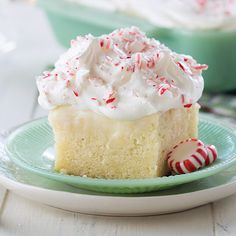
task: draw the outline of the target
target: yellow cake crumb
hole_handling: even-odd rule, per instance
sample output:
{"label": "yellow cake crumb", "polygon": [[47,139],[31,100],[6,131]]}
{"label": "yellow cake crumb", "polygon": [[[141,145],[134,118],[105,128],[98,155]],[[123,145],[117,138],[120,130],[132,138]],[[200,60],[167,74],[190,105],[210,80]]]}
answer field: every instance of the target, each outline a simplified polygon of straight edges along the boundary
{"label": "yellow cake crumb", "polygon": [[118,179],[137,178],[148,178],[167,175],[169,171],[167,166],[166,155],[174,145],[183,140],[189,138],[197,137],[197,132],[199,105],[195,104],[191,108],[187,108],[172,109],[166,112],[161,112],[133,121],[125,121],[110,119],[90,111],[83,111],[76,109],[73,105],[66,106],[62,106],[50,111],[49,116],[49,121],[53,129],[55,140],[56,157],[55,166],[55,171],[62,171],[68,174],[100,178]]}

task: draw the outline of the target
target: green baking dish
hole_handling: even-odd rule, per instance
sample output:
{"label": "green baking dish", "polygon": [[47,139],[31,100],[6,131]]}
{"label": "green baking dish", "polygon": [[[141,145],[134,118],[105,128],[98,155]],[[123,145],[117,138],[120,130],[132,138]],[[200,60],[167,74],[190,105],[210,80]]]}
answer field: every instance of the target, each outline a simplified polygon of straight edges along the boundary
{"label": "green baking dish", "polygon": [[74,38],[78,35],[84,35],[90,33],[95,35],[99,35],[113,31],[115,29],[134,25],[139,27],[142,30],[150,37],[154,37],[156,38],[176,52],[191,55],[200,63],[204,63],[209,65],[209,69],[204,73],[205,83],[205,91],[210,92],[222,92],[236,89],[236,30],[232,31],[219,31],[215,30],[199,31],[192,31],[184,29],[177,29],[159,28],[151,24],[147,21],[141,18],[127,15],[117,12],[109,12],[98,9],[88,7],[62,0],[38,0],[38,5],[45,11],[54,32],[60,44],[66,47],[69,47],[70,40]]}

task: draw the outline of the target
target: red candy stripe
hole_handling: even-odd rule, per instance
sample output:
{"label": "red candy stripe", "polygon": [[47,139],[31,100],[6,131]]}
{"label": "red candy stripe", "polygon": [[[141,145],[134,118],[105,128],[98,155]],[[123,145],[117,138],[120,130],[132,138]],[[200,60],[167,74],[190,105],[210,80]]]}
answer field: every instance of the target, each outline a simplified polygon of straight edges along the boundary
{"label": "red candy stripe", "polygon": [[200,158],[193,154],[192,157],[193,158],[198,162],[200,166],[203,166],[203,163],[200,159]]}
{"label": "red candy stripe", "polygon": [[207,151],[205,147],[200,147],[202,148],[198,148],[196,151],[198,155],[199,153],[198,157],[199,155],[204,158],[203,166],[210,164],[209,163],[209,159]]}
{"label": "red candy stripe", "polygon": [[176,162],[175,165],[175,167],[177,171],[177,173],[182,174],[184,174],[185,173],[183,169],[180,165],[180,162]]}
{"label": "red candy stripe", "polygon": [[209,159],[209,163],[211,163],[216,160],[218,155],[217,152],[217,151],[214,145],[210,145],[208,146],[207,147],[208,157]]}
{"label": "red candy stripe", "polygon": [[196,170],[197,168],[191,160],[186,160],[183,162],[185,167],[188,171],[188,172],[192,172]]}

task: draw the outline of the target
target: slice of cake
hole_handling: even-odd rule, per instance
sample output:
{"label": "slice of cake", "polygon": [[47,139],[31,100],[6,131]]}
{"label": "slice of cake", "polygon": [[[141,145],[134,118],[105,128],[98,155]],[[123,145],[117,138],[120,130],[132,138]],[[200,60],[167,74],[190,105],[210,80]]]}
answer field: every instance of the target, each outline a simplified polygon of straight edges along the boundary
{"label": "slice of cake", "polygon": [[97,37],[90,35],[72,40],[71,47],[58,61],[55,65],[55,69],[51,72],[45,72],[43,76],[38,77],[37,82],[40,94],[39,103],[44,107],[50,110],[49,115],[49,121],[54,131],[56,153],[55,170],[68,174],[101,178],[115,178],[119,179],[132,178],[146,178],[167,175],[169,171],[167,165],[166,155],[174,145],[184,139],[197,137],[198,115],[199,106],[197,102],[203,91],[203,80],[200,72],[208,66],[199,64],[191,57],[174,53],[155,39],[149,39],[135,27],[130,28],[117,30],[108,35]]}

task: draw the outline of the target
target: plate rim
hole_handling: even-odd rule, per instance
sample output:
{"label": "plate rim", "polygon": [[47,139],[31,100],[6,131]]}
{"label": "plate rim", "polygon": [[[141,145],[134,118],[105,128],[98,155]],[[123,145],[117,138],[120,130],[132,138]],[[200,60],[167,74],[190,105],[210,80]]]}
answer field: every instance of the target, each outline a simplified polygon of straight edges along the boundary
{"label": "plate rim", "polygon": [[[142,187],[140,188],[156,185],[163,185],[168,184],[171,178],[171,184],[177,185],[180,180],[182,184],[185,183],[204,178],[217,173],[230,167],[236,160],[236,153],[232,157],[224,161],[224,165],[215,166],[211,166],[206,169],[203,169],[192,173],[181,175],[172,176],[166,177],[166,176],[158,178],[158,183],[157,178],[135,179],[124,179],[120,180],[116,179],[101,179],[86,177],[75,176],[67,175],[55,172],[32,166],[27,163],[22,161],[19,156],[11,152],[10,147],[12,140],[14,141],[15,136],[20,133],[29,128],[35,125],[35,123],[42,122],[47,122],[48,125],[47,117],[43,117],[26,123],[20,126],[8,135],[7,139],[6,137],[5,149],[8,156],[16,165],[33,173],[42,176],[62,182],[71,184],[78,184],[77,180],[83,189],[83,184],[91,186],[95,185],[100,188],[102,187],[109,188],[109,187],[116,188],[131,188]],[[200,122],[203,121],[212,123],[214,122],[219,127],[230,133],[236,137],[236,132],[232,131],[232,128],[226,123],[215,118],[200,114]]]}
{"label": "plate rim", "polygon": [[[9,178],[1,173],[0,174],[0,183],[8,189],[10,188],[5,185],[12,185],[12,186],[16,184],[23,187],[30,188],[34,190],[41,190],[56,193],[60,192],[64,194],[72,195],[76,196],[76,195],[84,197],[88,197],[92,199],[95,198],[111,198],[120,199],[118,198],[134,200],[135,199],[141,199],[139,200],[146,199],[151,199],[156,198],[160,199],[169,198],[173,198],[186,196],[195,195],[210,191],[214,191],[218,190],[222,188],[230,188],[235,185],[235,188],[236,186],[236,180],[233,181],[229,183],[229,182],[212,187],[194,191],[192,191],[184,193],[180,193],[168,195],[154,196],[156,195],[150,196],[139,196],[119,195],[102,195],[98,192],[95,194],[71,192],[62,190],[58,190],[42,187],[29,184],[20,182]],[[236,192],[236,188],[233,191],[234,192]],[[150,194],[154,193],[155,192],[150,192]],[[6,183],[10,183],[11,184],[6,184]],[[139,195],[138,192],[137,195]],[[236,177],[236,172],[235,175]]]}

